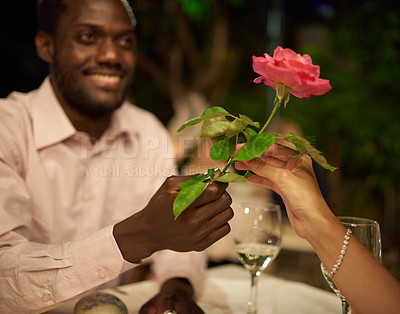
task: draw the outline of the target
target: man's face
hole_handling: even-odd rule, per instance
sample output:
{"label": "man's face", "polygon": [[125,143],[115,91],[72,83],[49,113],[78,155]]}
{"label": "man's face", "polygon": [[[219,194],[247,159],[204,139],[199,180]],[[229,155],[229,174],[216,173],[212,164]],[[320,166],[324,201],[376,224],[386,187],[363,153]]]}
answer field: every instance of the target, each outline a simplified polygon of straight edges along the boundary
{"label": "man's face", "polygon": [[56,91],[64,106],[68,106],[87,116],[100,116],[118,108],[124,100],[134,71],[135,61],[133,50],[134,34],[130,19],[120,0],[67,0],[67,10],[61,16],[53,39],[54,43],[54,50],[53,61],[50,67],[50,72]]}

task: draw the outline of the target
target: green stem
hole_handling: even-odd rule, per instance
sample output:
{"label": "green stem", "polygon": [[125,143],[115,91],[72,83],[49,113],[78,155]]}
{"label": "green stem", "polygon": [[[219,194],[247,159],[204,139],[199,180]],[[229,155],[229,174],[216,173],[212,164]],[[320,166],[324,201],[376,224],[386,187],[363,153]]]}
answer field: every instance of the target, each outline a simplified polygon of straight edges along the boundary
{"label": "green stem", "polygon": [[[269,124],[277,110],[280,107],[281,103],[276,97],[275,105],[269,117],[269,118],[263,127],[259,132],[258,134],[263,133]],[[226,165],[223,170],[222,169],[221,175],[225,174],[228,169],[235,163],[234,159],[231,157],[230,157]]]}
{"label": "green stem", "polygon": [[267,121],[263,127],[259,132],[258,134],[259,134],[263,133],[269,124],[273,117],[277,109],[280,107],[281,103],[279,100],[276,100],[275,105],[272,112],[271,113],[268,120]]}
{"label": "green stem", "polygon": [[221,175],[225,174],[225,173],[228,169],[234,162],[235,161],[231,158],[230,157],[226,165],[223,170],[222,169]]}
{"label": "green stem", "polygon": [[[221,175],[225,174],[225,173],[229,168],[231,166],[235,163],[234,158],[231,157],[236,155],[236,148],[231,154],[228,160],[226,165],[223,170],[222,169]],[[239,137],[237,133],[235,143],[235,148],[238,141],[238,139]]]}

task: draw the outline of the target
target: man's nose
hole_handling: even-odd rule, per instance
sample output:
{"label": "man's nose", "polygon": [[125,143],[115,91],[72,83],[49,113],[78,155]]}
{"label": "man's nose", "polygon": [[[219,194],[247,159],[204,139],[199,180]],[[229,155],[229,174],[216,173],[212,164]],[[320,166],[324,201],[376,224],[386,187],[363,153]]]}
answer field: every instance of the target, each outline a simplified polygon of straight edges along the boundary
{"label": "man's nose", "polygon": [[97,63],[103,63],[116,64],[120,62],[120,57],[119,53],[118,48],[115,43],[111,40],[106,40],[100,44],[98,48],[96,59]]}

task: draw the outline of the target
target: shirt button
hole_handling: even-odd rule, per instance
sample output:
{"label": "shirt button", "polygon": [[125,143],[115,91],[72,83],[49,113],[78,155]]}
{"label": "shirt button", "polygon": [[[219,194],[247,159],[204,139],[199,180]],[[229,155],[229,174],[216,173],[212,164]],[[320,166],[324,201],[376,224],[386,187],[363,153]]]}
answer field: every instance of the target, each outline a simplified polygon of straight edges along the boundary
{"label": "shirt button", "polygon": [[51,296],[51,294],[47,293],[43,293],[42,296],[42,301],[46,302],[50,300]]}
{"label": "shirt button", "polygon": [[98,266],[97,273],[98,277],[102,279],[103,278],[105,278],[105,272],[103,268],[99,267]]}

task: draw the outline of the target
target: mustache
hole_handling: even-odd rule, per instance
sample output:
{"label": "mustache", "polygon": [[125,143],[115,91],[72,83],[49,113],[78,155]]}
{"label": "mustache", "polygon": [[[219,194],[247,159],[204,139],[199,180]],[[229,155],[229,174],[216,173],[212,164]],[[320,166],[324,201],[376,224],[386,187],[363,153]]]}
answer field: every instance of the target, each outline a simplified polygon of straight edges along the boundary
{"label": "mustache", "polygon": [[105,65],[92,67],[84,69],[83,72],[86,75],[97,74],[110,75],[114,75],[122,77],[127,75],[128,73],[121,65],[115,64],[117,65]]}

